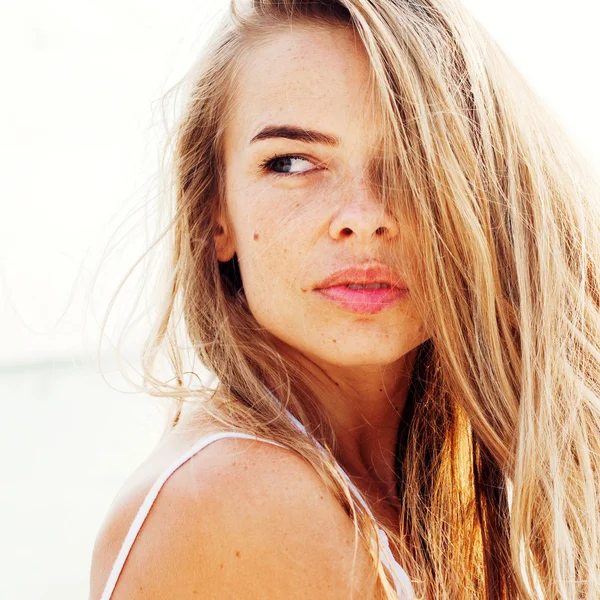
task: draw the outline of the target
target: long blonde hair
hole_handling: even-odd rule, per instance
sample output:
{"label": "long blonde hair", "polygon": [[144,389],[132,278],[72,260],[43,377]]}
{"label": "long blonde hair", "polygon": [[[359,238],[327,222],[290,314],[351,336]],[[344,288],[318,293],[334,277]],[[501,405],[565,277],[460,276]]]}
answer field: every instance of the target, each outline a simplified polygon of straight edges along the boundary
{"label": "long blonde hair", "polygon": [[[374,95],[382,116],[383,153],[377,165],[382,203],[400,217],[420,250],[412,291],[431,336],[420,348],[415,366],[409,419],[399,432],[396,466],[400,505],[398,530],[385,529],[421,599],[600,598],[600,317],[600,185],[547,108],[483,28],[456,0],[255,0],[239,5],[234,1],[183,84],[190,85],[184,110],[174,130],[172,153],[174,209],[164,235],[170,238],[172,255],[162,308],[144,352],[144,377],[150,394],[175,399],[173,427],[184,402],[193,402],[198,415],[210,415],[228,429],[246,431],[286,445],[308,459],[345,508],[373,559],[374,575],[384,598],[399,598],[380,559],[375,526],[333,465],[337,446],[333,429],[311,391],[311,381],[296,364],[277,351],[275,339],[256,322],[247,306],[236,260],[220,265],[215,254],[216,216],[225,213],[223,135],[230,114],[236,79],[251,48],[290,26],[351,27],[363,44],[371,64]],[[217,376],[218,388],[194,383],[183,357],[186,343],[203,366]],[[282,407],[289,407],[327,449],[324,455],[289,422]],[[170,360],[171,377],[157,375],[155,360],[163,352]]]}

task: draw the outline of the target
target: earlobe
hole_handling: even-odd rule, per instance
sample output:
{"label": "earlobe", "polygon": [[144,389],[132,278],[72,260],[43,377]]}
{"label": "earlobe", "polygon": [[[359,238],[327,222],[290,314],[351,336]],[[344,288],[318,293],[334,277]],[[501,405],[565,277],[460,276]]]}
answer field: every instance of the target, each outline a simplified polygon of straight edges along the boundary
{"label": "earlobe", "polygon": [[217,225],[216,231],[214,238],[217,259],[221,262],[226,262],[232,259],[235,253],[235,249],[232,238],[227,228],[222,221],[219,221]]}

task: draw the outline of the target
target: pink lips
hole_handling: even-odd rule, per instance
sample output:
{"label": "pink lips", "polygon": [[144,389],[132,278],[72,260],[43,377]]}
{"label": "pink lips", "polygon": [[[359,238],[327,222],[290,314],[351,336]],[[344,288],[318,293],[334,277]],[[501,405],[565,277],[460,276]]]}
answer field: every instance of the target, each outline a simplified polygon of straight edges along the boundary
{"label": "pink lips", "polygon": [[[374,314],[394,305],[407,296],[409,291],[403,281],[386,266],[371,263],[367,266],[353,266],[336,272],[318,284],[313,290],[346,310],[357,313],[366,314]],[[374,284],[383,284],[384,286],[374,287]],[[371,287],[361,287],[366,285]]]}

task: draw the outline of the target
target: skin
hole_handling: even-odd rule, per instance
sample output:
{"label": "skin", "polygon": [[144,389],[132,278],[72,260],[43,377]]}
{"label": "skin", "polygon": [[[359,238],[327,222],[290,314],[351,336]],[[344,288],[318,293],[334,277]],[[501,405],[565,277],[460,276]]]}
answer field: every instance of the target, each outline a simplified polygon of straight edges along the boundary
{"label": "skin", "polygon": [[[369,93],[370,65],[365,51],[349,29],[322,29],[294,24],[294,30],[281,30],[247,57],[235,95],[237,102],[225,134],[226,210],[219,222],[223,230],[215,239],[218,260],[228,261],[237,253],[246,298],[255,319],[280,341],[283,351],[295,356],[313,376],[315,392],[330,414],[340,443],[338,461],[367,497],[393,506],[395,502],[394,461],[396,435],[418,346],[429,338],[410,296],[376,314],[357,314],[341,308],[312,291],[317,283],[341,268],[370,259],[390,266],[392,258],[406,280],[414,263],[416,249],[402,233],[402,225],[391,215],[383,213],[375,187],[370,183],[369,166],[378,149],[381,126]],[[339,147],[282,138],[249,142],[266,125],[294,125],[339,137]],[[302,157],[284,161],[269,172],[259,164],[277,154],[290,154]],[[297,175],[279,177],[276,172],[291,171]]]}

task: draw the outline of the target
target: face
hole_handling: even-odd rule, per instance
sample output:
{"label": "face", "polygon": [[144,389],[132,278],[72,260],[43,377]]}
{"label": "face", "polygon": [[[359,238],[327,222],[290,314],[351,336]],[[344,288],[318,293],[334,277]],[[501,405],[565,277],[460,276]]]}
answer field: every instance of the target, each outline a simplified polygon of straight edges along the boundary
{"label": "face", "polygon": [[[414,308],[410,290],[403,290],[402,282],[408,282],[415,255],[414,245],[409,245],[401,223],[383,210],[371,177],[373,157],[377,156],[379,125],[369,93],[369,61],[359,43],[347,29],[324,30],[296,25],[293,32],[281,31],[247,58],[235,95],[237,103],[225,134],[226,201],[227,218],[220,221],[224,231],[215,239],[219,261],[227,261],[237,252],[245,295],[255,319],[294,352],[298,352],[324,367],[390,366],[427,339],[422,322]],[[268,128],[285,126],[318,132],[320,137],[295,139],[289,131],[269,132]],[[336,286],[323,281],[347,267],[358,269],[341,275]],[[360,289],[367,282],[372,289]]]}

